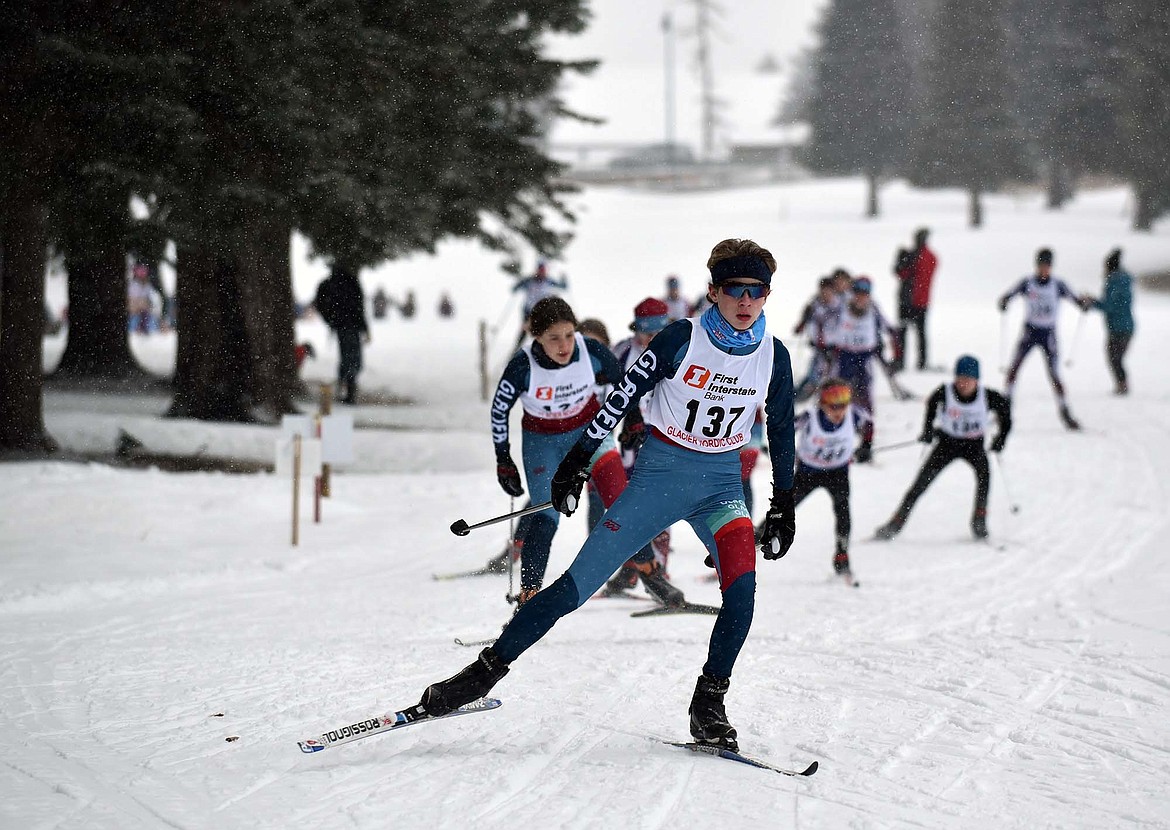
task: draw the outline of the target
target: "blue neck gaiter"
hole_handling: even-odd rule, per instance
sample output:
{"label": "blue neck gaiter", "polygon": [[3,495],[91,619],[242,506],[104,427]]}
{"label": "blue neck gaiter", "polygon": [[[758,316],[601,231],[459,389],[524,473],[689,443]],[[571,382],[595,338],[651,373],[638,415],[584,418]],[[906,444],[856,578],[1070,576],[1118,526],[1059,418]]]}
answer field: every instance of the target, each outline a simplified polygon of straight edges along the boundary
{"label": "blue neck gaiter", "polygon": [[701,324],[712,340],[717,346],[726,351],[737,350],[753,347],[763,341],[766,328],[765,317],[763,312],[749,330],[741,331],[734,328],[719,312],[717,306],[712,305],[703,314],[700,319]]}

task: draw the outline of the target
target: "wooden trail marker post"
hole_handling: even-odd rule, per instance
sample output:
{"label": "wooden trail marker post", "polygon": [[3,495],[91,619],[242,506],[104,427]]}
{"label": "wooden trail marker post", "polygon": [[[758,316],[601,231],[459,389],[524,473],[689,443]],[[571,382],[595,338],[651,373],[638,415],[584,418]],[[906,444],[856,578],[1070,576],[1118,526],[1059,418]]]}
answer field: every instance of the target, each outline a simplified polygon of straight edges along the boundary
{"label": "wooden trail marker post", "polygon": [[278,477],[289,476],[292,480],[292,545],[296,547],[299,543],[299,518],[300,482],[302,477],[319,477],[321,470],[321,440],[315,437],[315,428],[309,416],[285,415],[281,422],[281,436],[275,439],[276,473]]}

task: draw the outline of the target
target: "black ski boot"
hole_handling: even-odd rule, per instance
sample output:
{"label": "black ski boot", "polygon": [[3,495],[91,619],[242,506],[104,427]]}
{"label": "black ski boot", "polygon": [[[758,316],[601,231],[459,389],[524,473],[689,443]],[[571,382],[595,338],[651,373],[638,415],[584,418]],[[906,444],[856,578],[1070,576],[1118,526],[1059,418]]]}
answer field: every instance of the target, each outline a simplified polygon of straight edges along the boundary
{"label": "black ski boot", "polygon": [[448,714],[461,706],[484,697],[509,670],[490,646],[482,650],[474,662],[452,677],[429,686],[424,691],[419,705],[428,715],[437,716]]}
{"label": "black ski boot", "polygon": [[986,522],[986,509],[977,509],[972,518],[971,525],[971,531],[976,539],[983,540],[988,538],[988,532]]}
{"label": "black ski boot", "polygon": [[635,567],[639,578],[647,592],[666,607],[675,607],[683,605],[686,601],[683,591],[674,586],[666,577],[664,568],[655,559],[645,563],[636,563]]}
{"label": "black ski boot", "polygon": [[833,561],[833,565],[835,574],[843,579],[845,582],[853,587],[859,587],[859,583],[854,577],[852,573],[848,553],[848,536],[838,536]]}
{"label": "black ski boot", "polygon": [[704,673],[698,678],[689,709],[690,723],[690,732],[696,742],[726,748],[738,753],[737,732],[728,722],[724,704],[724,697],[729,687],[729,679],[713,677]]}
{"label": "black ski boot", "polygon": [[1081,430],[1081,425],[1072,415],[1067,405],[1062,405],[1060,408],[1060,417],[1065,427],[1071,431],[1077,431]]}
{"label": "black ski boot", "polygon": [[600,592],[600,596],[607,597],[621,597],[628,596],[630,591],[638,584],[638,570],[627,561],[616,574],[607,581]]}
{"label": "black ski boot", "polygon": [[879,540],[886,541],[891,539],[898,534],[904,525],[905,519],[899,515],[895,515],[884,525],[878,528],[875,532],[875,538]]}
{"label": "black ski boot", "polygon": [[520,557],[520,552],[522,545],[522,540],[509,541],[502,552],[488,561],[484,569],[490,573],[507,573],[509,565],[509,556],[514,561],[518,561]]}

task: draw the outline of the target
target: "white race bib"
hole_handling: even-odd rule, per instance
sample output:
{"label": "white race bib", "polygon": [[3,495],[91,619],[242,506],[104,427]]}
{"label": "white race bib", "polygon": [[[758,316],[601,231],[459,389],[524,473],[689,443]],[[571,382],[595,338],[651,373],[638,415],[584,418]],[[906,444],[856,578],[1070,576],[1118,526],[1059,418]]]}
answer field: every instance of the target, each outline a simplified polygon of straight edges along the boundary
{"label": "white race bib", "polygon": [[757,407],[765,401],[772,373],[774,353],[773,338],[768,337],[749,355],[729,355],[713,345],[698,318],[690,318],[692,326],[691,338],[682,362],[674,377],[660,382],[655,391],[646,420],[672,441],[687,448],[706,453],[718,453],[739,449],[748,444]]}
{"label": "white race bib", "polygon": [[520,402],[525,412],[532,417],[550,420],[560,420],[578,415],[594,397],[597,381],[590,356],[582,335],[577,332],[575,339],[577,347],[576,358],[565,366],[551,369],[540,366],[533,355],[531,342],[523,348],[529,360],[530,378],[528,388],[521,393]]}
{"label": "white race bib", "polygon": [[819,470],[837,469],[848,464],[856,448],[857,437],[852,408],[847,408],[845,421],[835,430],[831,431],[824,430],[820,423],[819,413],[815,408],[797,438],[797,456],[804,465]]}
{"label": "white race bib", "polygon": [[944,391],[944,407],[938,418],[938,427],[946,434],[954,438],[965,439],[981,438],[986,432],[989,411],[984,387],[980,385],[974,399],[966,403],[959,400],[952,384],[946,384]]}

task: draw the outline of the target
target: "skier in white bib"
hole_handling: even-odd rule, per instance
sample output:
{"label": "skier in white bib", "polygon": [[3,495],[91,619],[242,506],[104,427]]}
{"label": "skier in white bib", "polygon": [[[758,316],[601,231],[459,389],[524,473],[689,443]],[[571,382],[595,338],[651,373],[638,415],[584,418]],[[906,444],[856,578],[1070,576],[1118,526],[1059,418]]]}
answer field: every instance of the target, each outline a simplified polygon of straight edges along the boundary
{"label": "skier in white bib", "polygon": [[1045,247],[1036,254],[1036,274],[1025,278],[998,300],[1000,312],[1006,311],[1008,303],[1015,295],[1023,296],[1026,304],[1026,318],[1013,360],[1006,374],[1006,395],[1011,398],[1021,364],[1031,350],[1037,346],[1044,351],[1049,378],[1058,401],[1060,418],[1067,429],[1075,431],[1081,428],[1079,422],[1071,415],[1058,369],[1058,351],[1056,330],[1059,313],[1059,300],[1064,298],[1078,305],[1083,312],[1089,307],[1089,303],[1076,297],[1065,281],[1052,275],[1053,252]]}
{"label": "skier in white bib", "polygon": [[869,417],[867,413],[853,405],[851,386],[841,378],[830,377],[822,381],[817,404],[799,415],[795,422],[797,463],[794,480],[794,502],[798,507],[804,499],[821,487],[830,495],[835,521],[835,546],[833,558],[833,570],[854,585],[848,553],[851,530],[849,467],[861,432]]}
{"label": "skier in white bib", "polygon": [[974,536],[979,540],[987,537],[986,515],[990,481],[987,453],[984,448],[984,437],[990,426],[989,417],[993,412],[998,422],[998,431],[990,446],[990,452],[1001,452],[1011,428],[1010,399],[994,390],[983,387],[979,382],[979,362],[974,356],[964,355],[957,360],[954,383],[939,386],[926,402],[924,427],[918,441],[929,444],[937,438],[937,442],[891,519],[876,531],[876,537],[881,540],[891,539],[901,530],[914,505],[940,472],[953,461],[960,459],[971,465],[976,475],[976,491],[970,527]]}

